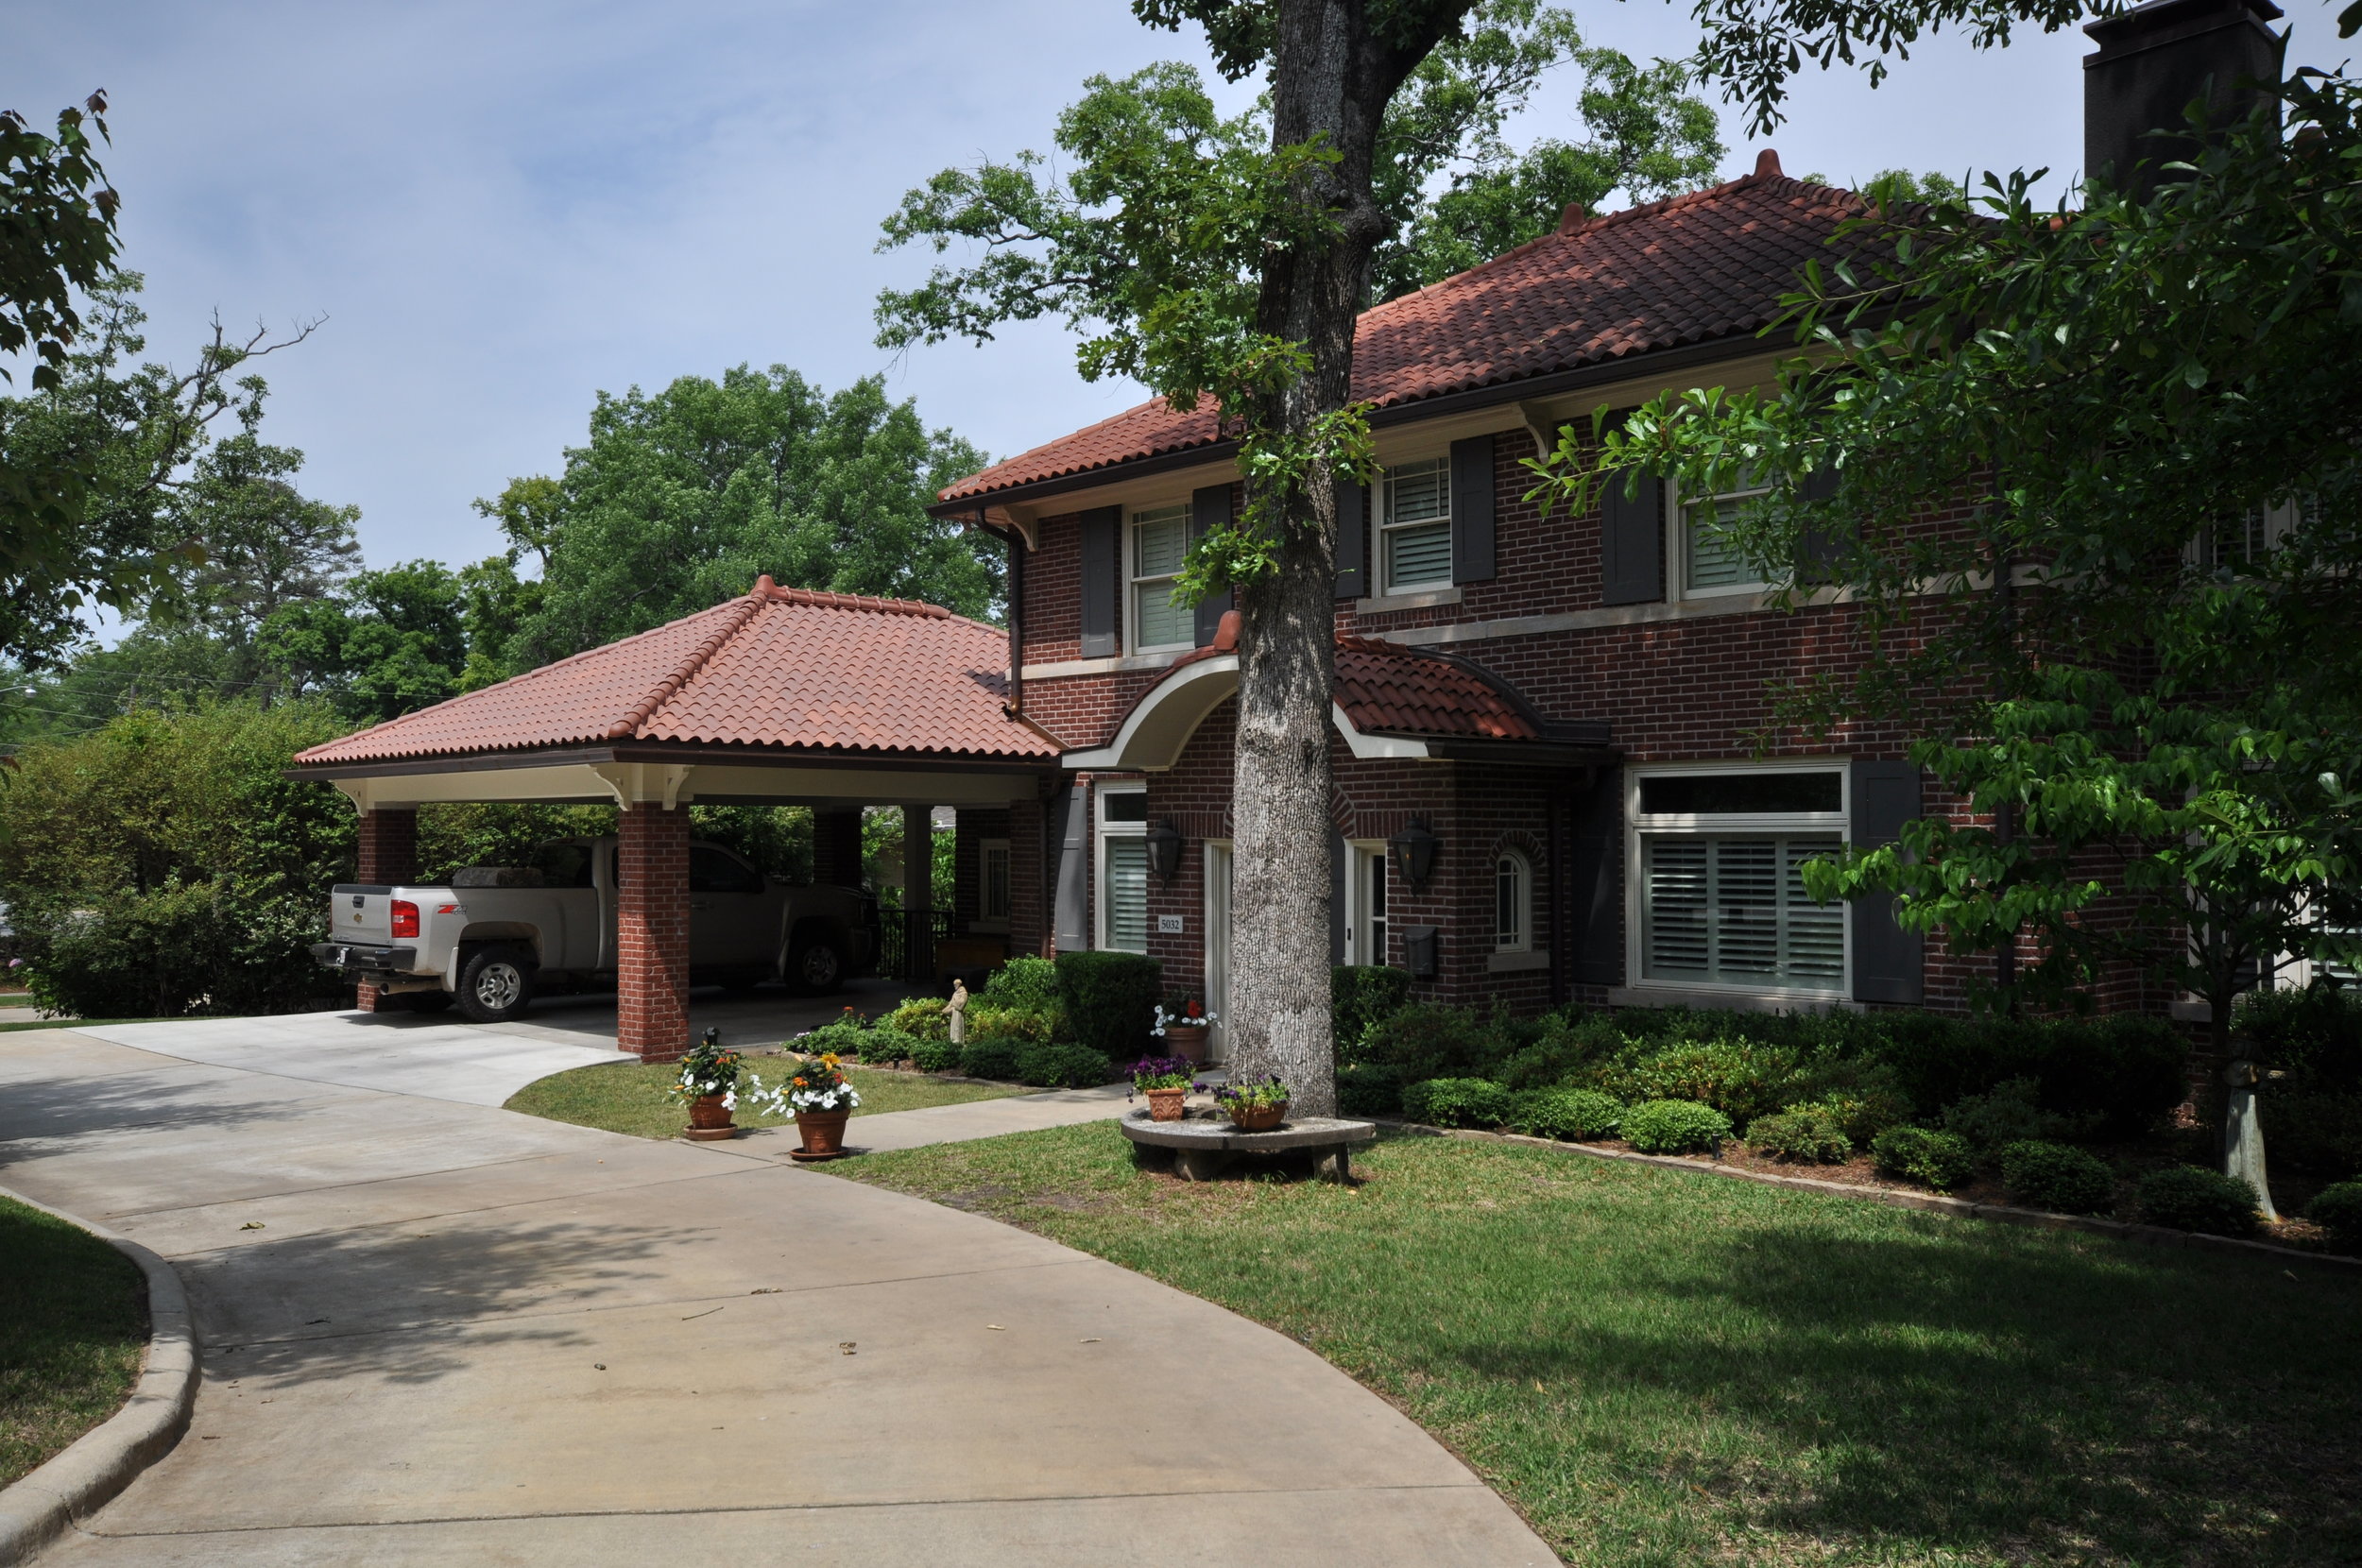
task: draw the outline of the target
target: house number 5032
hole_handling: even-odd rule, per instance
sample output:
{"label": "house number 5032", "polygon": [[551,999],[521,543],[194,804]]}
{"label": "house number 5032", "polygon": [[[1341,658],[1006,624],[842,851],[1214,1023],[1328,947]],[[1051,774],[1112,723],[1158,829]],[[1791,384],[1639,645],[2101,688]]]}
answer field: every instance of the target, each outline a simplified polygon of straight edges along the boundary
{"label": "house number 5032", "polygon": [[1157,931],[1161,934],[1182,934],[1186,929],[1185,916],[1173,914],[1162,914],[1157,917]]}

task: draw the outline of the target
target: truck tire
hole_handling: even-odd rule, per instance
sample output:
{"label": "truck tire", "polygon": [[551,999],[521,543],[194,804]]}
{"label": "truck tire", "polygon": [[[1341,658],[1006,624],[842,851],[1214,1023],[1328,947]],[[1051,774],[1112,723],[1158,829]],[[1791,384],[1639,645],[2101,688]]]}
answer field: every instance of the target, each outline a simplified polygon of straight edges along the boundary
{"label": "truck tire", "polygon": [[511,946],[485,946],[472,951],[462,963],[456,998],[459,1011],[473,1023],[507,1022],[522,1014],[530,1004],[534,987],[534,966],[529,954]]}
{"label": "truck tire", "polygon": [[847,973],[841,945],[835,936],[824,933],[798,938],[791,947],[783,977],[796,995],[817,996],[833,994],[841,989]]}

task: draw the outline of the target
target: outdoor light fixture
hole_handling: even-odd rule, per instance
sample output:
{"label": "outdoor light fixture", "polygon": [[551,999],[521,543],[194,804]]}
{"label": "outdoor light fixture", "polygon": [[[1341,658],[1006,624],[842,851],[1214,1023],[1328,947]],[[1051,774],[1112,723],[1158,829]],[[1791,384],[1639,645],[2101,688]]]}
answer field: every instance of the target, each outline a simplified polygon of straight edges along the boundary
{"label": "outdoor light fixture", "polygon": [[1184,836],[1171,820],[1167,818],[1146,831],[1145,842],[1149,869],[1169,882],[1179,870],[1185,844]]}
{"label": "outdoor light fixture", "polygon": [[1389,840],[1389,846],[1396,872],[1412,890],[1422,887],[1432,872],[1442,843],[1424,819],[1413,819],[1411,824]]}

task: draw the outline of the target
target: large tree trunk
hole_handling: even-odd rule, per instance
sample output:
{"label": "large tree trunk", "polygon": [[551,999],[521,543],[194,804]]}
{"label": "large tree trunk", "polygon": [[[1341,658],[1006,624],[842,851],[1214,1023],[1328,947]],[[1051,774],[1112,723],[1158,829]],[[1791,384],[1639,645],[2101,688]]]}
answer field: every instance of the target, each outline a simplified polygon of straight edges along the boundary
{"label": "large tree trunk", "polygon": [[[1332,1116],[1337,1108],[1329,1006],[1330,725],[1336,523],[1334,478],[1325,464],[1313,465],[1302,488],[1255,499],[1276,504],[1283,519],[1276,573],[1239,587],[1241,676],[1234,786],[1235,883],[1228,1030],[1234,1072],[1246,1077],[1275,1073],[1289,1084],[1295,1115]],[[1308,349],[1310,371],[1286,393],[1244,414],[1287,442],[1307,440],[1317,418],[1350,401],[1354,329],[1366,263],[1383,227],[1370,191],[1373,156],[1385,106],[1405,77],[1468,8],[1466,0],[1431,5],[1424,26],[1395,19],[1387,44],[1373,40],[1366,0],[1283,0],[1278,8],[1272,83],[1275,147],[1324,139],[1341,157],[1306,179],[1301,198],[1333,215],[1336,230],[1323,241],[1278,251],[1263,271],[1258,328]]]}

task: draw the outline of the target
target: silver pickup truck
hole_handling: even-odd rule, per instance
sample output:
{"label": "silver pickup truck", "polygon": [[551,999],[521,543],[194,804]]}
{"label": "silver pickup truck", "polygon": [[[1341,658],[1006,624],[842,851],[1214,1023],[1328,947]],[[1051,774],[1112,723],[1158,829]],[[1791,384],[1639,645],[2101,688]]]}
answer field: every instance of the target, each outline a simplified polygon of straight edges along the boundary
{"label": "silver pickup truck", "polygon": [[[447,886],[338,884],[332,890],[331,940],[309,948],[321,965],[434,1008],[455,1003],[474,1022],[504,1022],[523,1013],[537,987],[612,985],[617,966],[616,839],[556,840],[538,846],[525,866],[472,868],[455,873]],[[692,843],[689,867],[691,981],[743,987],[779,978],[805,995],[827,994],[875,963],[880,948],[876,902],[861,890],[819,885],[796,887],[762,875],[719,845]]]}

